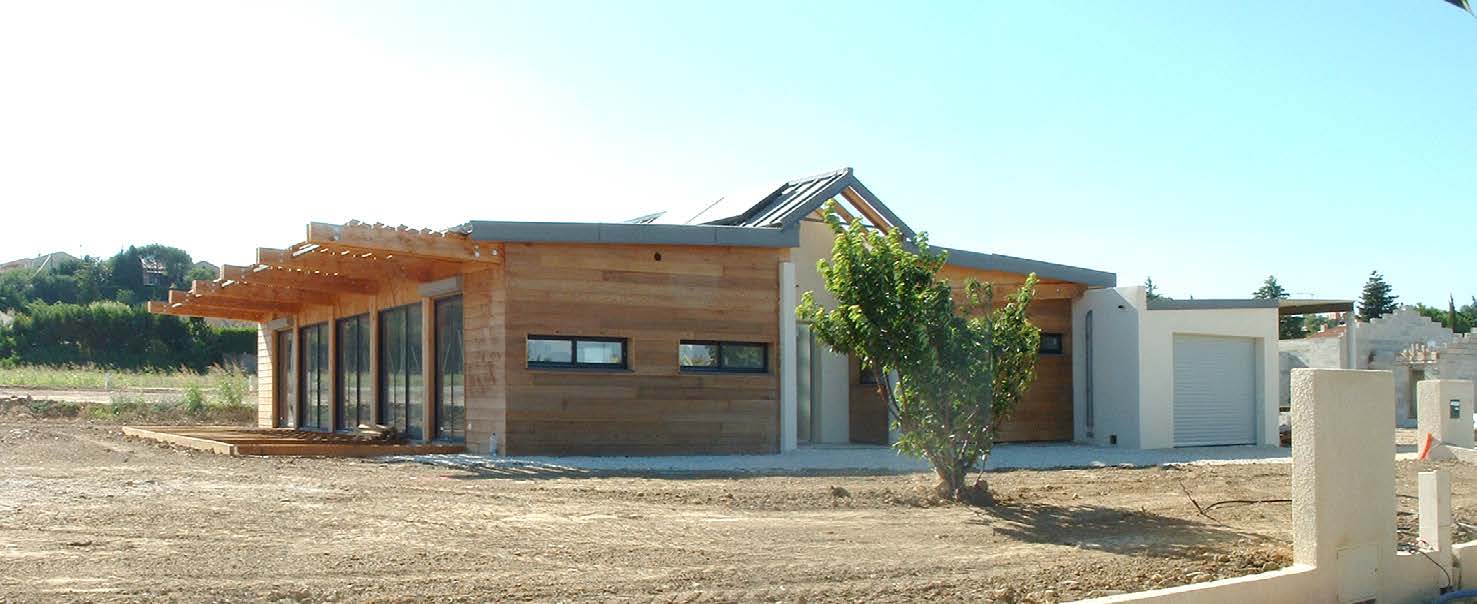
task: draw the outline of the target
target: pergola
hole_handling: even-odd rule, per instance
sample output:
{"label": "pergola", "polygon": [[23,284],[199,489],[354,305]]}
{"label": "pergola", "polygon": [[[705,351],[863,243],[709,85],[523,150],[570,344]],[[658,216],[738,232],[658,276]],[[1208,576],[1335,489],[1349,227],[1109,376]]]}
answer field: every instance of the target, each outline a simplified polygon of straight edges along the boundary
{"label": "pergola", "polygon": [[248,266],[224,265],[220,277],[212,281],[195,280],[188,291],[170,290],[168,302],[149,302],[148,310],[156,314],[266,322],[280,316],[296,314],[309,305],[331,306],[342,295],[374,295],[389,281],[432,282],[504,261],[501,243],[471,240],[466,233],[390,226],[352,221],[345,224],[309,223],[306,240],[285,249],[258,248],[256,263]]}

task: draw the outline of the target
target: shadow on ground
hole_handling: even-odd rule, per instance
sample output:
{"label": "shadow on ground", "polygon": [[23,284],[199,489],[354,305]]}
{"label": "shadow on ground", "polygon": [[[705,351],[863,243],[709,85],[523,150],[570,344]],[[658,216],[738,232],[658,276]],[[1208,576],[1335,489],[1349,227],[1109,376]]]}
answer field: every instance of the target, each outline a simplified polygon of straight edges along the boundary
{"label": "shadow on ground", "polygon": [[1171,558],[1195,558],[1204,554],[1207,548],[1245,538],[1266,542],[1268,537],[1206,522],[1160,515],[1145,511],[1089,505],[1064,506],[1046,503],[1015,501],[998,501],[993,506],[977,508],[972,523],[991,527],[999,536],[1030,543],[1054,544],[1113,553]]}

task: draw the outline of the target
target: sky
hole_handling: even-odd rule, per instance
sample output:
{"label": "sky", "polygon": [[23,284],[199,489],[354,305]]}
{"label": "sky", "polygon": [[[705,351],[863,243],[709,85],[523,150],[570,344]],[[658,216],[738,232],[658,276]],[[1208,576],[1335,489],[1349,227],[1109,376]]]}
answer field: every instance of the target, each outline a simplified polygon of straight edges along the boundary
{"label": "sky", "polygon": [[306,223],[350,220],[442,228],[474,219],[614,221],[847,166],[892,210],[938,244],[1116,272],[1121,286],[1152,279],[1167,296],[1204,298],[1246,297],[1272,274],[1296,297],[1353,298],[1371,271],[1381,271],[1404,303],[1468,302],[1477,294],[1477,20],[1440,0],[1372,0],[1368,2],[686,2],[0,2],[0,261],[54,251],[107,256],[130,244],[165,243],[214,263],[249,264],[257,247],[283,247],[302,240]]}

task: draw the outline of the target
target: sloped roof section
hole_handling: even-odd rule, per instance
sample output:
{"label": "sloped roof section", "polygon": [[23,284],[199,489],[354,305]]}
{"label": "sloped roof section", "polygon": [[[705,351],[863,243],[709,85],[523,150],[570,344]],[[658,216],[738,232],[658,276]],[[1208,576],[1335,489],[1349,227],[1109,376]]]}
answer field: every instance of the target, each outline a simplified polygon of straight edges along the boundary
{"label": "sloped roof section", "polygon": [[751,227],[786,228],[809,216],[829,200],[854,196],[858,198],[890,225],[901,229],[907,237],[915,236],[912,229],[883,204],[856,178],[852,169],[848,167],[750,191],[727,195],[690,207],[649,214],[630,220],[634,224],[673,224]]}

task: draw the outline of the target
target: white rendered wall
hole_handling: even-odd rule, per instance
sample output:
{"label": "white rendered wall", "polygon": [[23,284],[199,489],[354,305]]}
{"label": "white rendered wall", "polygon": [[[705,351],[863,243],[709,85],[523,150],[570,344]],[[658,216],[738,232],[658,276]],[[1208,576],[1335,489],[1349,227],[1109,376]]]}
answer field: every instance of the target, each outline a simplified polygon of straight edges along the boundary
{"label": "white rendered wall", "polygon": [[[1072,304],[1072,348],[1074,403],[1074,440],[1109,447],[1111,438],[1116,434],[1118,447],[1135,448],[1140,447],[1139,426],[1139,318],[1145,295],[1144,288],[1133,286],[1088,290]],[[1090,310],[1093,314],[1093,352],[1094,428],[1089,435],[1086,423],[1087,350],[1085,317]]]}
{"label": "white rendered wall", "polygon": [[795,283],[796,275],[794,262],[781,262],[778,267],[780,288],[779,321],[780,329],[777,365],[780,377],[780,412],[779,416],[780,452],[789,451],[797,448],[797,381],[798,377],[797,338],[797,321],[795,312],[798,296]]}
{"label": "white rendered wall", "polygon": [[[1428,434],[1434,437],[1436,444],[1472,449],[1474,442],[1473,420],[1474,382],[1470,380],[1442,380],[1424,380],[1417,383],[1418,417],[1417,444],[1422,445]],[[1432,447],[1432,459],[1450,458],[1451,454],[1443,447]],[[1454,400],[1459,401],[1460,412],[1457,418],[1450,417],[1450,402]]]}
{"label": "white rendered wall", "polygon": [[1174,446],[1174,356],[1174,335],[1179,334],[1252,338],[1257,361],[1254,366],[1256,399],[1256,445],[1275,445],[1278,441],[1277,427],[1279,396],[1277,333],[1279,316],[1275,308],[1249,309],[1152,310],[1140,313],[1139,361],[1141,369],[1139,422],[1140,448],[1166,448]]}
{"label": "white rendered wall", "polygon": [[[819,384],[818,395],[812,402],[812,413],[819,418],[811,438],[811,443],[829,443],[836,444],[849,442],[849,386],[850,374],[849,357],[836,354],[818,342],[813,352],[818,358],[819,375],[812,377]],[[835,299],[826,289],[824,281],[816,269],[818,260],[831,258],[835,235],[826,223],[805,221],[800,224],[800,246],[791,250],[791,259],[795,267],[795,288],[797,302],[803,293],[811,291],[816,302],[827,308],[835,307]]]}

